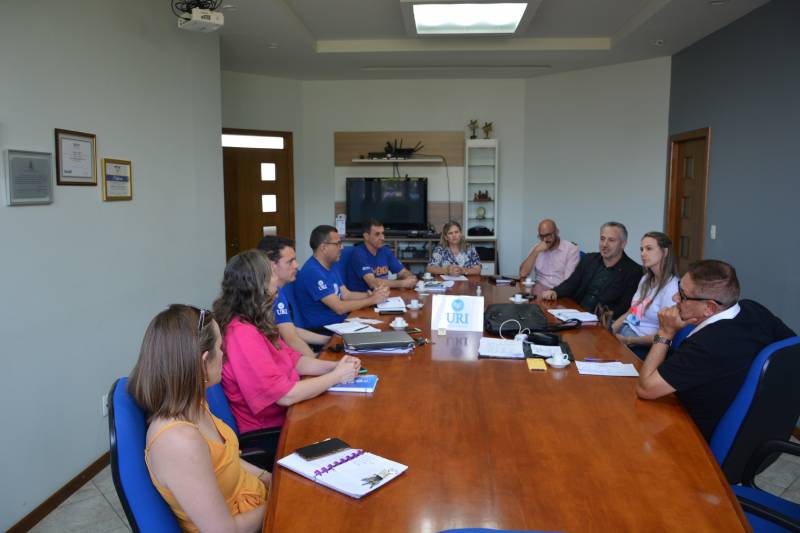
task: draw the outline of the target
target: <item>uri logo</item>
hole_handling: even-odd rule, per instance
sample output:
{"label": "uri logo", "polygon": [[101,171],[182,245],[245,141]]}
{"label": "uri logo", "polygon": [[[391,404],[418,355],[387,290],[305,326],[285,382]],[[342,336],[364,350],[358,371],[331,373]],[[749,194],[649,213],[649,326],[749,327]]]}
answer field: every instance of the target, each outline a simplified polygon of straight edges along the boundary
{"label": "uri logo", "polygon": [[446,315],[448,325],[465,326],[469,324],[469,314],[461,312],[464,310],[464,301],[460,299],[456,299],[452,301],[451,306],[452,312],[448,312]]}

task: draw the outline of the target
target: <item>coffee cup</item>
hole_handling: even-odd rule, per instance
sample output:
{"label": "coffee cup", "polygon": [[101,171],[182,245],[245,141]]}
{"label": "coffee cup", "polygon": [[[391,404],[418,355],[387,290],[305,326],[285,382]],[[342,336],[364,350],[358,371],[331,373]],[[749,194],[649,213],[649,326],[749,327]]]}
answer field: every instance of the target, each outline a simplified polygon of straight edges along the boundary
{"label": "coffee cup", "polygon": [[431,278],[433,277],[432,274],[430,272],[426,272],[423,274],[423,278],[427,280],[433,279]]}
{"label": "coffee cup", "polygon": [[410,307],[415,308],[416,308],[420,307],[420,303],[418,299],[412,299],[410,302]]}
{"label": "coffee cup", "polygon": [[515,293],[513,297],[513,301],[518,303],[523,301],[523,297],[521,293]]}
{"label": "coffee cup", "polygon": [[534,283],[531,277],[526,277],[524,281],[525,286],[526,285],[530,285]]}
{"label": "coffee cup", "polygon": [[562,366],[568,363],[569,359],[567,355],[563,353],[556,353],[551,356],[550,361],[551,364],[557,366]]}
{"label": "coffee cup", "polygon": [[404,328],[407,326],[407,322],[402,318],[401,317],[397,317],[389,324],[394,328]]}

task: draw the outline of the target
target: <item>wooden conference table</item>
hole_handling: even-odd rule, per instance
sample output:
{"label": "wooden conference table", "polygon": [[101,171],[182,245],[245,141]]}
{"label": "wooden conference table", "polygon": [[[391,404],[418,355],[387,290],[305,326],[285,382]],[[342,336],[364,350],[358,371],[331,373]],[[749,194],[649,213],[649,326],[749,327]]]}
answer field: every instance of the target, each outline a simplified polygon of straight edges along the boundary
{"label": "wooden conference table", "polygon": [[[299,447],[329,437],[339,437],[351,445],[408,465],[408,471],[359,501],[333,491],[280,467],[275,468],[264,532],[399,532],[434,533],[444,529],[466,527],[579,532],[750,531],[749,527],[719,467],[694,424],[673,396],[657,401],[641,401],[635,395],[635,378],[578,375],[574,363],[565,369],[530,373],[524,361],[477,359],[478,333],[430,334],[430,296],[426,296],[421,311],[408,311],[404,318],[436,343],[419,347],[409,356],[362,356],[362,364],[381,379],[373,395],[328,393],[290,408],[279,445],[278,458]],[[590,356],[639,361],[609,333],[596,325],[561,334],[578,360]],[[486,304],[505,301],[521,288],[491,285],[480,280]],[[475,294],[478,277],[456,285],[449,293]],[[413,290],[392,291],[407,301],[418,296]],[[325,352],[323,359],[338,359],[341,355]],[[375,317],[371,309],[355,314]],[[556,305],[577,307],[561,300]]]}

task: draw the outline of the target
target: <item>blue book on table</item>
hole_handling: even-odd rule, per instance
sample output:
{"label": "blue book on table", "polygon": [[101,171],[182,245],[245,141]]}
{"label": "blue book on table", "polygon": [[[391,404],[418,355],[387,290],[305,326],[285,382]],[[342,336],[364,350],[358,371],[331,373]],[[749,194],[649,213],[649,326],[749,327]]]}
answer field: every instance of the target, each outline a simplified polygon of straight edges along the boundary
{"label": "blue book on table", "polygon": [[329,388],[328,391],[333,392],[355,392],[372,393],[377,386],[378,376],[374,375],[357,376],[353,382],[341,383]]}

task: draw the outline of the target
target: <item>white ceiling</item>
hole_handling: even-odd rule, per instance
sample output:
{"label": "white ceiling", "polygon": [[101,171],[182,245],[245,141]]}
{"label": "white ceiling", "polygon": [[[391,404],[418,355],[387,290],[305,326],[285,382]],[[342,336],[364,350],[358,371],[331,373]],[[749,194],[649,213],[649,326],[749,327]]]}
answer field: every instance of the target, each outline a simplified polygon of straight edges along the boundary
{"label": "white ceiling", "polygon": [[492,78],[522,78],[571,70],[671,55],[762,5],[769,0],[592,0],[533,0],[531,4],[538,7],[528,25],[512,37],[492,37],[414,36],[407,33],[401,10],[401,0],[224,0],[225,25],[221,30],[222,70],[307,80],[322,79]]}

